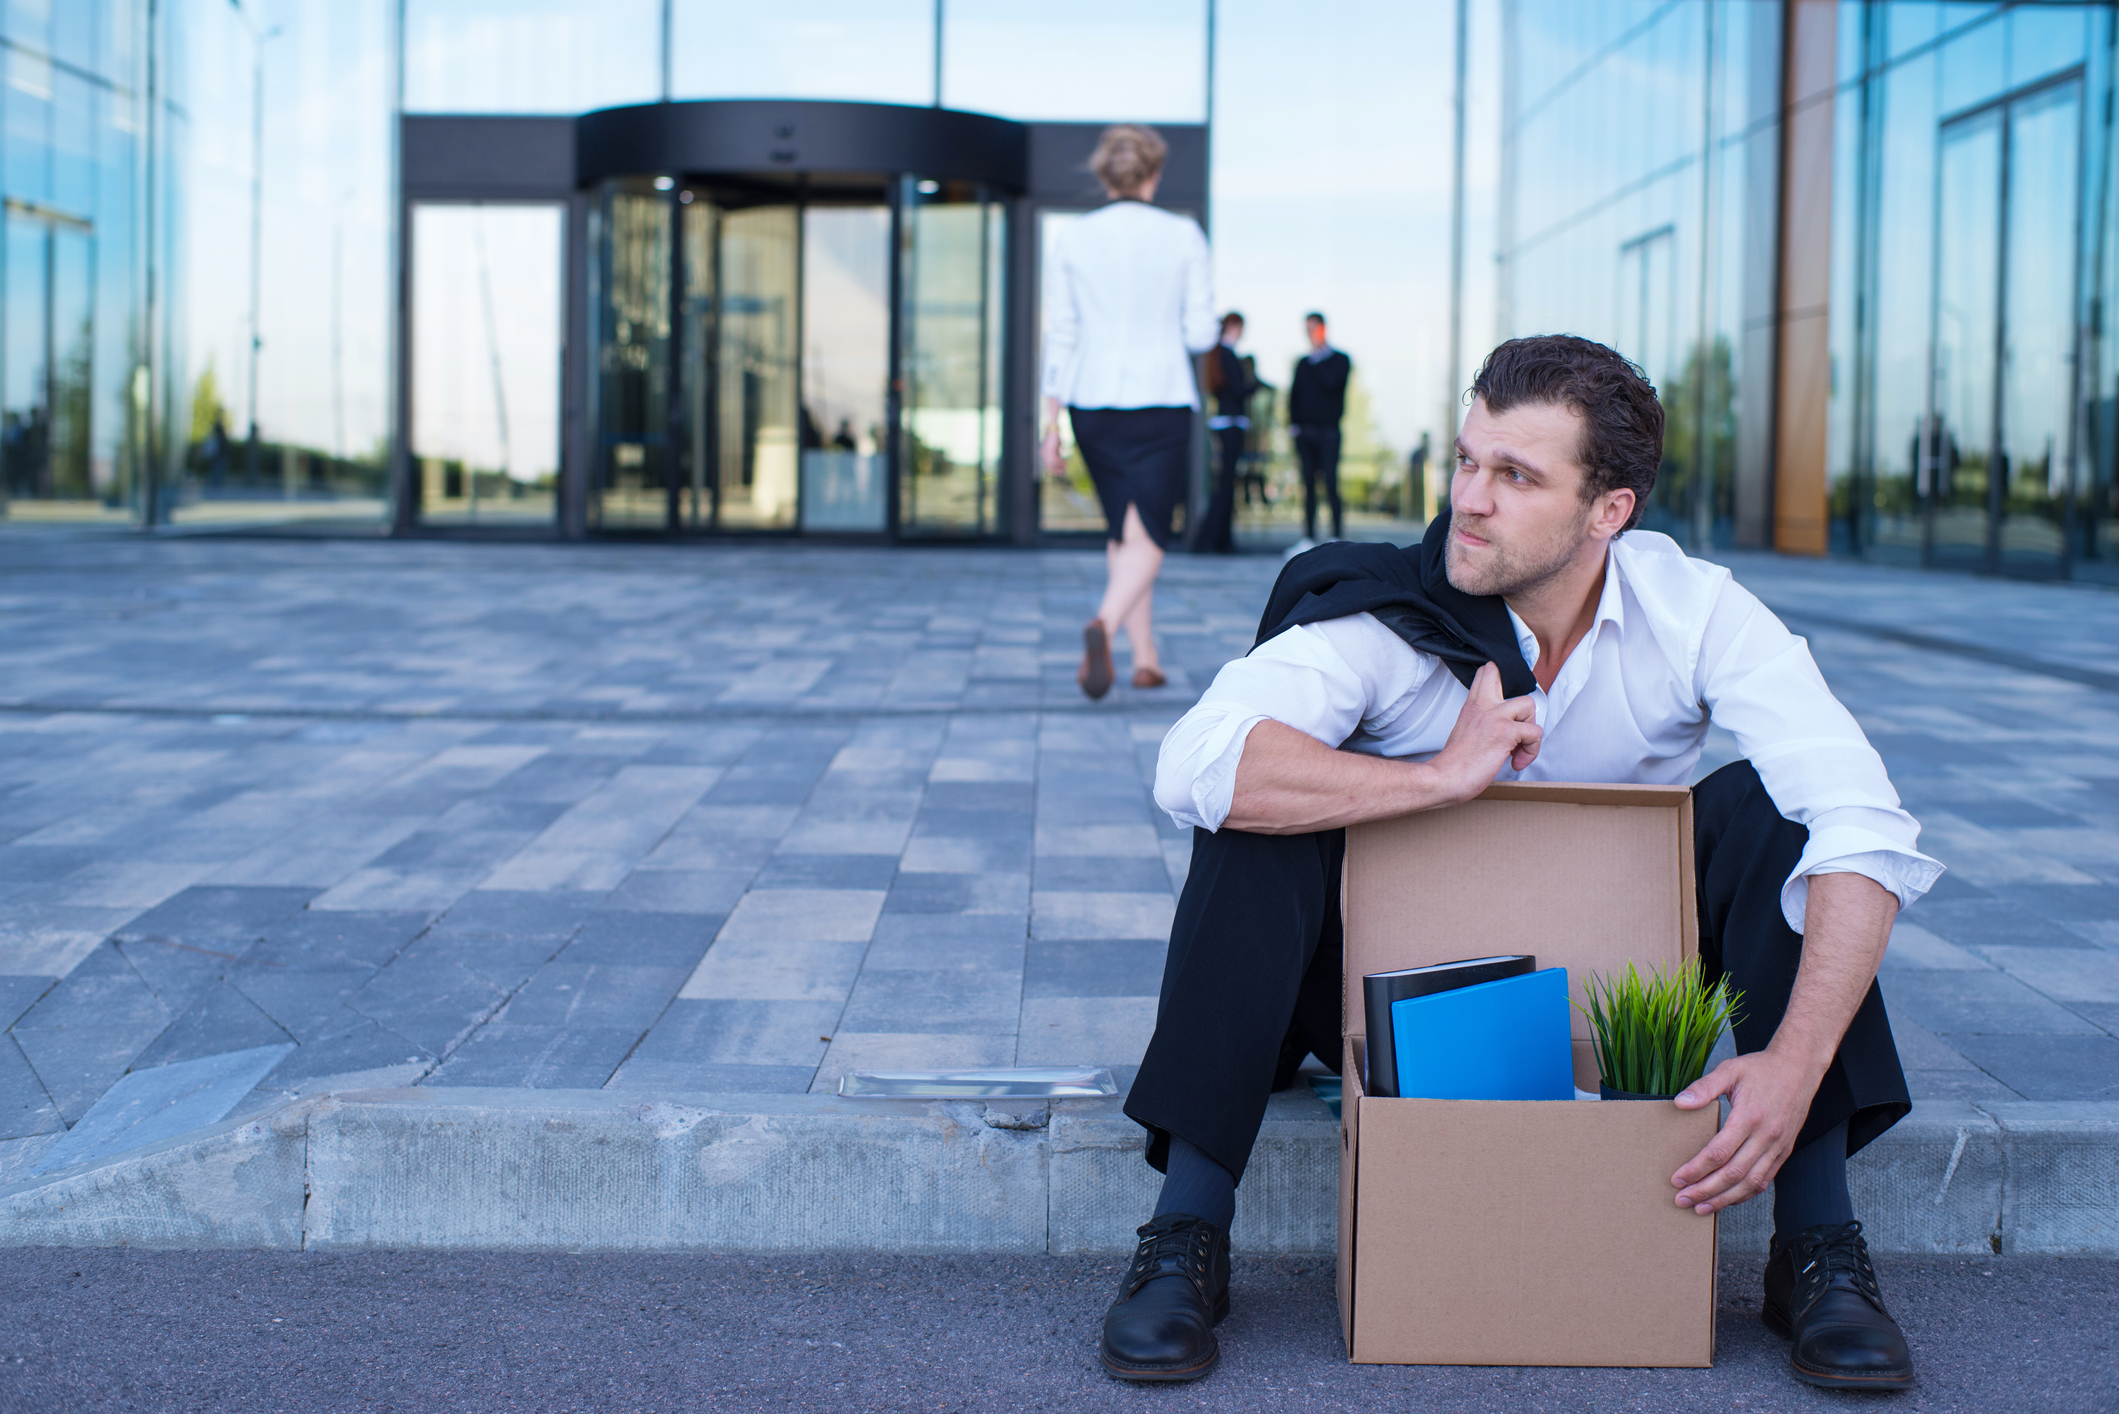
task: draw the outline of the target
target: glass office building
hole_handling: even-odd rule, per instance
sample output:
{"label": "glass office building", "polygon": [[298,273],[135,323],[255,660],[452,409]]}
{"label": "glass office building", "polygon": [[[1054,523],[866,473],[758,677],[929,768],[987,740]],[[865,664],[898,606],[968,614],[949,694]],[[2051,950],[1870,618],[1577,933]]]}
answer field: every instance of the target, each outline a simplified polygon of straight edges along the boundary
{"label": "glass office building", "polygon": [[[8,520],[91,519],[130,525],[313,522],[352,532],[754,534],[1026,542],[1102,528],[1087,477],[1034,475],[1038,284],[1056,234],[1102,199],[1080,163],[1100,126],[1116,118],[1157,124],[1174,148],[1161,202],[1211,223],[1223,301],[1244,309],[1262,377],[1253,497],[1238,512],[1239,535],[1289,539],[1300,495],[1272,404],[1302,346],[1302,314],[1323,307],[1357,364],[1344,461],[1354,523],[1384,534],[1408,499],[1407,452],[1444,423],[1434,156],[1447,151],[1448,76],[1407,84],[1401,54],[1444,51],[1454,0],[1352,0],[1316,15],[1265,0],[1081,0],[1063,10],[986,0],[371,0],[6,0],[6,143]],[[584,167],[582,135],[663,108],[701,126],[691,146],[620,145]],[[936,114],[956,135],[905,127]]]}
{"label": "glass office building", "polygon": [[2114,277],[2112,97],[2115,13],[2111,5],[1711,0],[1653,7],[1620,0],[1504,0],[1501,18],[1494,301],[1500,334],[1570,329],[1611,341],[1643,365],[1663,394],[1671,433],[1649,523],[1699,544],[1744,544],[2039,577],[2116,578],[2112,542],[2119,433],[2119,353],[2101,319]]}
{"label": "glass office building", "polygon": [[124,524],[154,517],[158,480],[150,471],[174,444],[178,329],[171,289],[177,205],[172,154],[183,142],[184,113],[170,52],[174,29],[149,0],[13,0],[0,10],[0,60],[6,65],[0,115],[0,400],[0,512],[13,521],[98,521]]}

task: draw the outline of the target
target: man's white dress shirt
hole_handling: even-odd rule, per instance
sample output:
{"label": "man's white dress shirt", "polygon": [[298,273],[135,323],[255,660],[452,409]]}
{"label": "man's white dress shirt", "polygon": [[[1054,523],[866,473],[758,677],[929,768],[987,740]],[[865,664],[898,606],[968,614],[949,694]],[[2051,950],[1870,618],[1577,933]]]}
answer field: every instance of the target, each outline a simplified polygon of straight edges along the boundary
{"label": "man's white dress shirt", "polygon": [[[1731,731],[1782,816],[1809,828],[1808,845],[1782,891],[1789,926],[1802,931],[1808,875],[1851,871],[1874,879],[1907,906],[1931,888],[1944,866],[1916,850],[1920,826],[1901,806],[1880,758],[1848,711],[1832,696],[1803,641],[1720,566],[1686,556],[1668,536],[1635,529],[1612,544],[1594,623],[1552,683],[1532,694],[1544,738],[1536,761],[1519,773],[1505,762],[1497,780],[1685,784],[1694,772],[1710,722]],[[1230,811],[1237,765],[1250,728],[1270,717],[1331,746],[1383,756],[1427,759],[1443,747],[1469,692],[1438,658],[1417,651],[1367,613],[1290,629],[1227,666],[1161,744],[1155,798],[1178,824],[1217,830]],[[1537,640],[1510,610],[1525,662],[1536,667]]]}
{"label": "man's white dress shirt", "polygon": [[1119,200],[1081,218],[1059,233],[1043,291],[1044,367],[1041,392],[1065,405],[1093,409],[1199,406],[1191,355],[1215,347],[1221,326],[1213,310],[1207,239],[1195,220],[1134,200]]}

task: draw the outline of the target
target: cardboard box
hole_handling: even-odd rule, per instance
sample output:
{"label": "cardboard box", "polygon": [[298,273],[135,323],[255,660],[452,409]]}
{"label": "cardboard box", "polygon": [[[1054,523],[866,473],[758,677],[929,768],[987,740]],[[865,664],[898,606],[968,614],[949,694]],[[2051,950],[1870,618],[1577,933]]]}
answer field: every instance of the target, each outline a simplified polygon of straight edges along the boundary
{"label": "cardboard box", "polygon": [[[1651,1102],[1461,1101],[1365,1097],[1364,974],[1488,954],[1533,953],[1540,967],[1566,966],[1573,1000],[1581,1002],[1587,972],[1678,963],[1697,954],[1691,793],[1682,787],[1499,783],[1466,805],[1349,828],[1342,898],[1346,930],[1338,1299],[1350,1357],[1358,1363],[1703,1367],[1712,1363],[1716,1298],[1716,1221],[1676,1207],[1669,1175],[1707,1143],[1720,1122],[1716,1106],[1690,1112]],[[1585,1018],[1575,1015],[1576,1084],[1593,1092],[1598,1079]]]}

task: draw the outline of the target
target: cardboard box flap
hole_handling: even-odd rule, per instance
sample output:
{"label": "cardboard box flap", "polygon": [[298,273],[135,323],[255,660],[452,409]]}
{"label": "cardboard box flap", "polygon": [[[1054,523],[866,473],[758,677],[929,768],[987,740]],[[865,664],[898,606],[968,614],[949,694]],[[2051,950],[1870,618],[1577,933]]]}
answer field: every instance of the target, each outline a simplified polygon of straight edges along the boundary
{"label": "cardboard box flap", "polygon": [[[1351,1036],[1365,1033],[1360,979],[1368,973],[1494,954],[1529,953],[1544,967],[1567,967],[1572,1001],[1581,1003],[1587,973],[1676,964],[1697,955],[1691,796],[1684,787],[1520,782],[1498,783],[1467,804],[1348,828],[1343,900],[1345,913],[1344,1030]],[[1588,1039],[1587,1020],[1576,1011],[1572,1031],[1577,1040]]]}

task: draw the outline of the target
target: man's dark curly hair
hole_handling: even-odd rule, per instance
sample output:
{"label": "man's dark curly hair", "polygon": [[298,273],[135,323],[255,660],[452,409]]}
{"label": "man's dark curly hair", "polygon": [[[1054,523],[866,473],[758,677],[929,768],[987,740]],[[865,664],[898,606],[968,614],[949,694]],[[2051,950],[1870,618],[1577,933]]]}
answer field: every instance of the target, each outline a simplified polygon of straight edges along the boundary
{"label": "man's dark curly hair", "polygon": [[1470,390],[1495,415],[1519,405],[1561,405],[1585,419],[1577,456],[1586,471],[1581,495],[1585,501],[1621,487],[1635,491],[1635,505],[1624,530],[1633,528],[1643,516],[1661,463],[1665,415],[1655,390],[1641,369],[1609,347],[1576,335],[1540,335],[1509,340],[1491,351]]}

